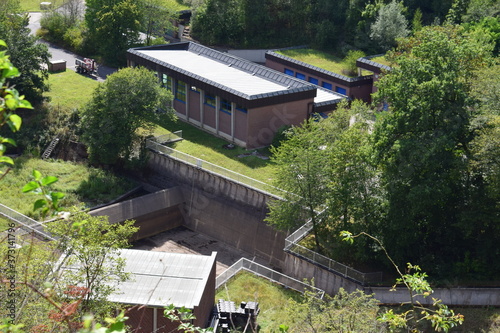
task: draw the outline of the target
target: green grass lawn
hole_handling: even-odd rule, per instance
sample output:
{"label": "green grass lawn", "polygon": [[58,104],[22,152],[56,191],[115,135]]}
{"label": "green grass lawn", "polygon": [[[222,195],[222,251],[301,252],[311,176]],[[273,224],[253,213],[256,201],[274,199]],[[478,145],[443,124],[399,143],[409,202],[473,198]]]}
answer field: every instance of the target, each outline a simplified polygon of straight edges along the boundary
{"label": "green grass lawn", "polygon": [[32,180],[32,171],[35,169],[41,172],[44,177],[48,175],[58,177],[59,181],[52,186],[52,190],[65,193],[65,199],[61,202],[61,206],[67,208],[72,206],[85,207],[91,207],[99,204],[108,202],[134,188],[136,184],[127,179],[122,178],[102,170],[88,167],[85,165],[61,161],[43,160],[36,158],[19,157],[15,159],[15,167],[4,177],[0,183],[0,202],[5,205],[26,215],[36,218],[40,217],[32,212],[34,202],[42,197],[31,193],[22,193],[23,186]]}
{"label": "green grass lawn", "polygon": [[384,57],[386,56],[378,56],[380,57],[375,57],[370,59],[370,60],[378,63],[383,65],[390,66],[391,66],[390,62]]}
{"label": "green grass lawn", "polygon": [[91,97],[94,90],[98,86],[98,81],[88,76],[76,73],[72,70],[67,69],[65,72],[53,73],[49,75],[48,82],[51,90],[44,95],[50,97],[52,105],[60,105],[61,107],[74,108],[78,108],[85,104]]}
{"label": "green grass lawn", "polygon": [[332,54],[312,49],[292,49],[288,50],[281,50],[276,52],[289,57],[312,65],[332,72],[340,74],[345,75],[344,73],[347,69],[342,62],[342,58],[339,57]]}
{"label": "green grass lawn", "polygon": [[[264,160],[255,156],[237,157],[243,154],[250,154],[251,152],[239,147],[232,149],[226,149],[222,147],[229,143],[180,120],[174,122],[166,122],[156,128],[154,135],[157,136],[162,135],[179,130],[183,130],[183,136],[184,140],[170,145],[170,147],[204,160],[266,183],[271,184],[273,175],[276,168],[275,164],[269,160]],[[270,153],[267,149],[260,149],[258,152],[269,157]]]}
{"label": "green grass lawn", "polygon": [[64,2],[63,0],[20,0],[20,4],[21,8],[23,11],[34,12],[39,12],[41,11],[40,7],[40,3],[43,2],[51,2],[52,4],[52,8],[56,8],[61,6]]}
{"label": "green grass lawn", "polygon": [[163,3],[165,7],[173,10],[176,12],[183,10],[191,9],[190,8],[190,6],[185,4],[184,3],[182,0],[162,0]]}
{"label": "green grass lawn", "polygon": [[290,297],[297,299],[301,297],[301,294],[292,290],[283,288],[283,287],[264,278],[259,277],[246,271],[242,271],[234,277],[216,291],[216,300],[223,299],[235,302],[235,304],[240,304],[243,300],[244,302],[255,301],[259,302],[260,313],[257,318],[257,322],[260,328],[259,333],[274,332],[278,330],[279,325],[284,324],[287,316],[284,307]]}

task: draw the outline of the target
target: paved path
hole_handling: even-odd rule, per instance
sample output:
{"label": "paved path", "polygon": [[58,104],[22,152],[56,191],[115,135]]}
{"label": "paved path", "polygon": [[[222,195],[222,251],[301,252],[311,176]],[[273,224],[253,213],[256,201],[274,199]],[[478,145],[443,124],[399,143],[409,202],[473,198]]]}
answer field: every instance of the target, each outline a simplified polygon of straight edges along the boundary
{"label": "paved path", "polygon": [[[75,70],[75,59],[83,59],[84,57],[75,54],[58,46],[52,44],[42,40],[39,42],[46,44],[51,54],[50,60],[65,60],[66,62],[67,69]],[[28,26],[34,35],[40,27],[40,20],[43,14],[39,12],[30,12],[29,15],[30,17],[30,21]],[[107,76],[118,70],[118,69],[98,64],[98,70],[96,79],[99,81],[104,81]]]}

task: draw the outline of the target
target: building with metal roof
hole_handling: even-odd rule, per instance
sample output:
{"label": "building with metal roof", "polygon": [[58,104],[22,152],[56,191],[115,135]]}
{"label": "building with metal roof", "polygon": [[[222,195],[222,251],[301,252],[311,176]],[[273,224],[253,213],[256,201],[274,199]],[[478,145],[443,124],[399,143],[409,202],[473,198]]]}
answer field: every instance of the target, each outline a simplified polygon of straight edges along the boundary
{"label": "building with metal roof", "polygon": [[[184,307],[191,310],[196,317],[193,324],[199,327],[207,327],[215,300],[216,253],[214,252],[209,256],[194,254],[173,253],[127,249],[121,249],[119,253],[120,257],[125,259],[125,265],[124,272],[130,273],[130,278],[125,282],[116,283],[115,290],[107,299],[113,302],[133,306],[127,313],[128,319],[126,323],[131,326],[136,333],[165,332],[176,332],[179,323],[173,323],[163,316],[163,308],[171,304],[179,308]],[[62,271],[75,269],[75,265],[62,265]]]}
{"label": "building with metal roof", "polygon": [[250,149],[269,145],[278,129],[284,125],[298,125],[314,113],[333,111],[338,102],[348,97],[341,94],[321,88],[313,84],[284,74],[267,67],[191,42],[183,42],[164,45],[129,49],[127,53],[128,66],[144,66],[156,72],[164,87],[172,91],[174,97],[173,106],[179,118],[238,145]]}

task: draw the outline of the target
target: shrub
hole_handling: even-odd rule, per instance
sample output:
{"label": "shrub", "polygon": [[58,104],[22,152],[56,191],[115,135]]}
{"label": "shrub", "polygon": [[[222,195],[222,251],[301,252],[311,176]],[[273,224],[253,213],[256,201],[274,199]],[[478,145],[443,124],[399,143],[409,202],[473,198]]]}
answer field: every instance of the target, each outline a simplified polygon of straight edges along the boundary
{"label": "shrub", "polygon": [[68,28],[64,34],[63,39],[64,43],[68,46],[73,50],[77,51],[81,49],[84,41],[84,39],[81,28],[77,26],[73,26]]}
{"label": "shrub", "polygon": [[45,29],[49,32],[45,36],[47,40],[55,42],[59,41],[63,41],[64,34],[69,27],[69,25],[65,17],[60,13],[54,11],[48,13],[43,16],[40,22],[42,29]]}
{"label": "shrub", "polygon": [[354,76],[358,73],[357,72],[356,60],[360,58],[365,56],[364,52],[360,50],[349,50],[346,56],[342,61],[344,65],[346,68],[346,72],[345,74],[349,76]]}

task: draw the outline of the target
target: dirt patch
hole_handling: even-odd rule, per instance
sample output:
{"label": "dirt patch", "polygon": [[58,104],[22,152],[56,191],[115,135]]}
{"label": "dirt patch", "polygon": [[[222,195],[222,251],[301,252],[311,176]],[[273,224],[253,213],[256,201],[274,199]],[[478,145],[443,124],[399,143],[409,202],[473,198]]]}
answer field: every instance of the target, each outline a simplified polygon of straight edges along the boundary
{"label": "dirt patch", "polygon": [[194,232],[182,226],[138,241],[133,244],[133,249],[179,253],[209,255],[213,252],[217,252],[216,276],[220,274],[236,262],[242,257],[259,262],[258,259],[245,252],[241,251],[215,239],[199,233]]}

